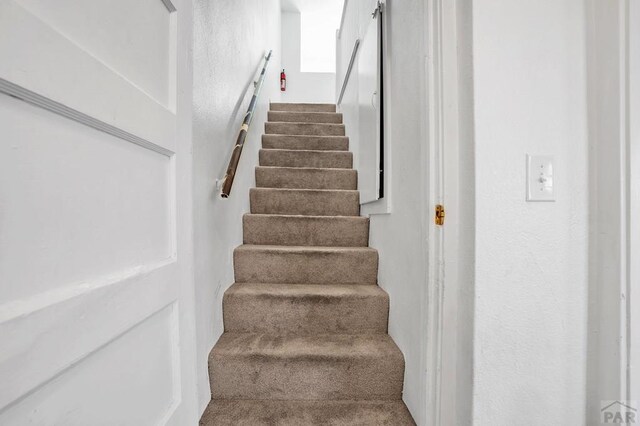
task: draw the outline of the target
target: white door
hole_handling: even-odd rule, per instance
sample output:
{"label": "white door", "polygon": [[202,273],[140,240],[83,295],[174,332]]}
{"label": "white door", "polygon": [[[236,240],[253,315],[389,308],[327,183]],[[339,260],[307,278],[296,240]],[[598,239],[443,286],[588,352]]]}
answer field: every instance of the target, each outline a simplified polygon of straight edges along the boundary
{"label": "white door", "polygon": [[378,200],[380,192],[380,156],[381,142],[380,121],[381,117],[380,100],[380,54],[381,39],[380,35],[381,21],[380,8],[377,8],[366,28],[358,52],[358,92],[359,106],[358,110],[359,124],[358,146],[357,153],[358,186],[360,191],[360,202],[365,203]]}
{"label": "white door", "polygon": [[193,343],[193,303],[191,295],[190,212],[190,156],[190,60],[191,2],[184,0],[0,0],[0,297],[0,425],[121,425],[196,424]]}

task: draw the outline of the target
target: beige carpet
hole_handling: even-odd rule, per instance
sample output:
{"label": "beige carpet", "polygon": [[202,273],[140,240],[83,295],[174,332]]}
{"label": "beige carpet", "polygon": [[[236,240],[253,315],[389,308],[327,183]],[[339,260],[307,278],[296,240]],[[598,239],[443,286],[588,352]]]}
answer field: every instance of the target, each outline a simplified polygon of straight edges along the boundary
{"label": "beige carpet", "polygon": [[369,220],[359,216],[359,197],[357,181],[341,115],[335,112],[335,104],[271,104],[256,172],[256,187],[250,191],[251,212],[243,218],[244,244],[234,251],[235,283],[225,293],[223,303],[225,331],[209,355],[209,371],[213,398],[201,420],[201,425],[274,426],[337,425],[415,425],[402,400],[404,357],[387,333],[389,297],[377,284],[378,252],[368,247]]}

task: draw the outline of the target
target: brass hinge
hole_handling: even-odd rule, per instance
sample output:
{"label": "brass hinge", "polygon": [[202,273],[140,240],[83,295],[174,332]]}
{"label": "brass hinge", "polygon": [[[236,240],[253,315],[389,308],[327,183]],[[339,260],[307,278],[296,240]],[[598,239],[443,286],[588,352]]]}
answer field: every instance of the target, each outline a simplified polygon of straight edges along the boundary
{"label": "brass hinge", "polygon": [[435,206],[435,224],[438,225],[442,225],[444,224],[445,216],[445,210],[443,205],[439,204]]}

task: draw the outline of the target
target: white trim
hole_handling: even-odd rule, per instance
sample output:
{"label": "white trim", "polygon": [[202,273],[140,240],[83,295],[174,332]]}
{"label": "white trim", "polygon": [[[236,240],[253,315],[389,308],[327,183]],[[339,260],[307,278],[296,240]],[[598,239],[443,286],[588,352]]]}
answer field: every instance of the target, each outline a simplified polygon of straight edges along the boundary
{"label": "white trim", "polygon": [[168,157],[172,156],[174,152],[168,149],[95,118],[39,94],[31,91],[0,77],[0,92],[24,101],[54,113],[100,131],[110,134],[116,137],[135,144]]}
{"label": "white trim", "polygon": [[[629,400],[629,309],[630,303],[629,284],[629,187],[628,46],[628,0],[610,3],[591,0],[587,4],[588,31],[587,36],[588,116],[590,151],[589,166],[590,170],[589,183],[590,206],[589,233],[589,308],[588,325],[591,337],[588,342],[586,419],[598,418],[603,400]],[[612,91],[608,82],[614,82],[618,85]]]}
{"label": "white trim", "polygon": [[620,209],[621,217],[621,230],[624,236],[622,240],[622,250],[620,262],[621,274],[623,281],[621,290],[623,295],[620,313],[622,331],[621,372],[621,390],[624,400],[629,400],[631,384],[630,379],[631,328],[630,317],[631,312],[630,251],[630,200],[630,160],[629,93],[629,36],[629,0],[621,1],[620,14],[620,52],[621,56],[620,79],[620,100],[622,113],[620,115],[621,142],[622,146],[620,162],[624,178],[621,182],[622,205]]}
{"label": "white trim", "polygon": [[[391,77],[392,73],[389,59],[390,57],[388,35],[390,32],[390,21],[388,18],[388,10],[383,2],[381,5],[383,9],[380,15],[382,28],[382,43],[383,55],[381,59],[383,68],[383,106],[382,117],[384,128],[383,140],[384,148],[384,170],[383,179],[380,183],[384,189],[384,196],[376,200],[361,204],[361,214],[366,216],[388,214],[392,213],[392,153],[391,134],[392,118],[391,97],[389,92],[392,81]],[[425,167],[429,164],[425,162]]]}
{"label": "white trim", "polygon": [[[443,233],[434,225],[433,216],[429,212],[428,237],[428,248],[429,258],[428,262],[427,319],[426,377],[427,419],[427,425],[440,425],[441,412],[442,350],[443,321],[442,310],[444,296]],[[441,0],[430,0],[426,9],[425,24],[427,29],[426,36],[426,64],[428,88],[429,182],[429,199],[428,212],[437,204],[442,202],[443,194],[442,177],[443,113],[442,82],[442,9]]]}
{"label": "white trim", "polygon": [[[640,259],[640,191],[640,52],[640,5],[634,1],[628,4],[629,9],[627,22],[629,35],[627,48],[628,60],[628,98],[629,148],[629,219],[629,254],[628,259]],[[629,348],[628,361],[629,399],[639,401],[640,395],[640,327],[633,327],[632,324],[637,324],[640,317],[640,299],[637,295],[640,291],[640,265],[636,262],[629,262],[629,286],[628,290],[629,314],[627,319]]]}
{"label": "white trim", "polygon": [[[427,311],[428,316],[427,401],[428,425],[469,424],[472,420],[472,383],[469,377],[473,359],[473,289],[460,286],[473,286],[474,226],[473,202],[473,197],[461,189],[474,184],[472,153],[473,145],[472,86],[467,66],[471,56],[471,35],[466,20],[471,19],[469,6],[463,2],[450,2],[442,0],[429,0],[426,12],[426,27],[430,30],[426,35],[428,87],[429,159],[429,200],[428,249],[429,255]],[[443,226],[434,225],[435,204],[443,204],[447,215]],[[462,199],[463,195],[472,199]]]}

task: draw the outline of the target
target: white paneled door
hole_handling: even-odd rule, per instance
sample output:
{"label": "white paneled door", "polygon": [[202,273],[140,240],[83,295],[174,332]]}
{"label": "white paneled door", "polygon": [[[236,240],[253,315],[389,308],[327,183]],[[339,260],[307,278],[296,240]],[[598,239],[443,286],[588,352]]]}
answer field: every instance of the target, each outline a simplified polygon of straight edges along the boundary
{"label": "white paneled door", "polygon": [[0,263],[0,425],[196,425],[191,247],[190,180],[190,60],[191,2],[184,0],[0,0]]}

